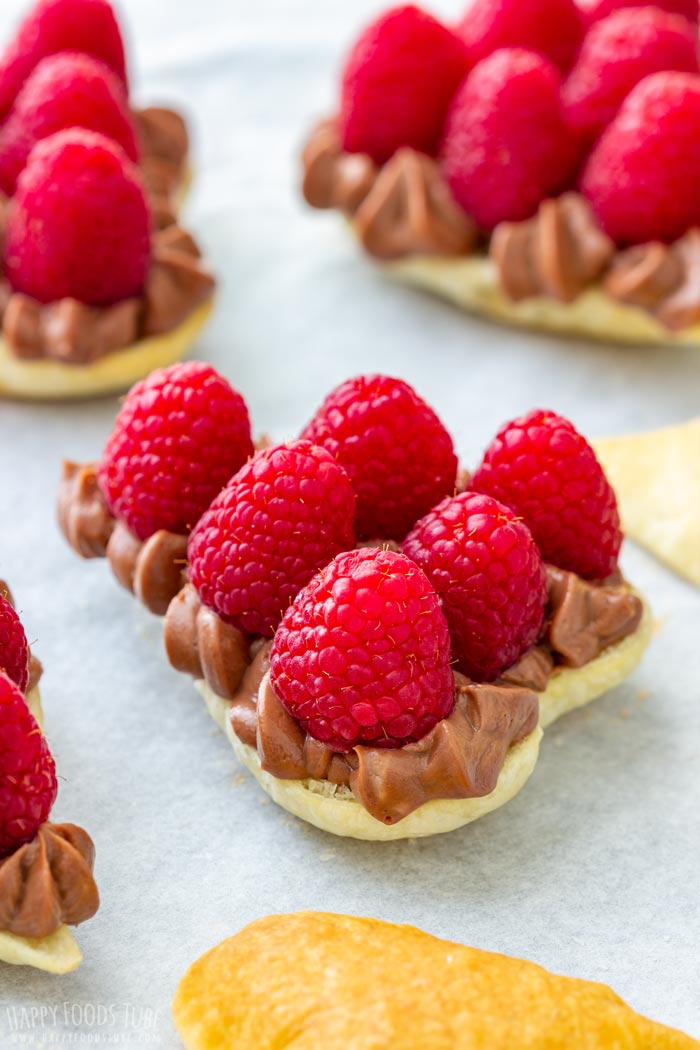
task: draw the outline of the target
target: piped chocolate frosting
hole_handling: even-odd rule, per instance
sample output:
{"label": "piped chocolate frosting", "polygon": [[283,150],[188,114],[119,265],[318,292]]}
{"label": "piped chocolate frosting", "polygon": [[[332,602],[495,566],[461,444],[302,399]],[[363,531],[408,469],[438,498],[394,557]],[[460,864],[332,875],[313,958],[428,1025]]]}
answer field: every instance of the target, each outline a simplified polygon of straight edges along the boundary
{"label": "piped chocolate frosting", "polygon": [[65,924],[76,925],[92,917],[99,907],[99,894],[92,874],[94,863],[94,846],[90,837],[84,830],[71,824],[57,825],[46,823],[39,830],[33,840],[0,861],[0,929],[24,937],[40,939],[48,936]]}

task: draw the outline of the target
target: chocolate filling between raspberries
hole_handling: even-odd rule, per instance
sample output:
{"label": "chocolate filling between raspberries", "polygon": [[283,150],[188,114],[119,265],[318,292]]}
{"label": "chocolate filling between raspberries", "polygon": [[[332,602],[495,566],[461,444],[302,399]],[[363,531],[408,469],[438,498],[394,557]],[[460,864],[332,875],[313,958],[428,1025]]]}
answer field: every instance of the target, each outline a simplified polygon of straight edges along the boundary
{"label": "chocolate filling between raspberries", "polygon": [[488,241],[453,198],[437,161],[406,146],[380,167],[368,155],[343,151],[334,120],[323,120],[312,131],[302,152],[304,198],[315,209],[336,209],[348,216],[366,252],[385,262],[423,254],[457,259],[477,254],[492,259],[503,294],[513,302],[542,295],[569,304],[590,288],[600,286],[612,299],[648,312],[672,332],[700,322],[700,229],[690,229],[672,245],[653,242],[619,250],[598,226],[587,201],[574,191],[543,201],[534,217],[520,222],[500,222]]}
{"label": "chocolate filling between raspberries", "polygon": [[[150,107],[133,113],[142,148],[140,166],[150,203],[153,221],[151,264],[142,296],[104,307],[93,307],[69,298],[45,305],[25,295],[13,292],[7,281],[0,277],[0,331],[14,357],[27,361],[47,359],[74,366],[85,365],[118,351],[127,349],[140,340],[167,334],[179,326],[199,307],[211,299],[216,281],[202,261],[199,249],[192,236],[177,224],[177,197],[187,183],[189,142],[185,121],[174,111],[159,107]],[[8,201],[4,197],[0,202],[0,244]]]}
{"label": "chocolate filling between raspberries", "polygon": [[643,604],[619,575],[595,584],[554,566],[547,566],[549,602],[541,639],[494,683],[475,683],[455,671],[455,706],[451,714],[420,741],[393,750],[360,746],[345,754],[335,753],[307,734],[285,709],[269,683],[270,641],[246,636],[203,605],[186,575],[187,537],[161,530],[142,543],[110,515],[97,484],[95,464],[66,463],[58,497],[58,520],[69,543],[83,558],[107,557],[117,580],[157,615],[166,615],[165,638],[170,663],[178,670],[205,681],[216,695],[229,702],[231,725],[239,741],[257,750],[263,769],[279,779],[324,781],[342,793],[350,792],[372,816],[386,824],[395,824],[429,800],[484,797],[494,790],[509,749],[535,731],[539,717],[538,693],[543,692],[556,668],[580,668],[637,630],[643,615]]}

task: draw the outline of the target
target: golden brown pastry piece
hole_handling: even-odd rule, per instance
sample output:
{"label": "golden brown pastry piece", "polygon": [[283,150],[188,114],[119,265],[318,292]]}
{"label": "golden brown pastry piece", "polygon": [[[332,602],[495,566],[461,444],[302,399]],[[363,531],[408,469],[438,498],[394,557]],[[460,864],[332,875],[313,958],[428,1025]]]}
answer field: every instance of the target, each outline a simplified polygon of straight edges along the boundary
{"label": "golden brown pastry piece", "polygon": [[560,1050],[699,1050],[698,1041],[639,1016],[605,985],[552,975],[534,964],[440,940],[417,929],[363,918],[308,912],[262,918],[206,954],[192,966],[179,985],[173,1005],[175,1024],[188,1050]]}

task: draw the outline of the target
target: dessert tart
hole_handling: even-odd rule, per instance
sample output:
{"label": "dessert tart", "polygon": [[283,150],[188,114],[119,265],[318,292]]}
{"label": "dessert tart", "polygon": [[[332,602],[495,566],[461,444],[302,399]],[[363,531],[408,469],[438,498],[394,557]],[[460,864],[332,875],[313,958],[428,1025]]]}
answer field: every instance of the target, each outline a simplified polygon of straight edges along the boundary
{"label": "dessert tart", "polygon": [[205,321],[213,303],[214,281],[192,237],[178,225],[177,215],[190,179],[188,132],[182,116],[162,106],[136,110],[130,106],[121,33],[108,0],[42,0],[33,8],[6,49],[0,79],[0,219],[2,254],[0,285],[0,395],[41,399],[84,397],[127,389],[136,379],[185,355]]}
{"label": "dessert tart", "polygon": [[32,653],[5,583],[0,586],[0,793],[4,804],[0,813],[0,963],[25,965],[56,974],[72,971],[81,963],[82,955],[68,928],[92,917],[99,907],[99,896],[92,874],[95,850],[91,839],[83,829],[71,824],[53,824],[49,819],[58,789],[54,760],[41,730],[41,708],[38,685],[42,667]]}
{"label": "dessert tart", "polygon": [[[333,390],[296,442],[253,450],[246,404],[211,368],[195,363],[158,372],[129,393],[98,465],[67,464],[59,495],[59,519],[69,543],[84,557],[107,556],[118,579],[165,621],[165,645],[172,666],[193,676],[205,703],[240,758],[270,796],[290,812],[331,833],[367,839],[412,837],[453,830],[508,802],[522,787],[535,767],[542,730],[561,715],[592,700],[630,675],[649,641],[651,620],[643,601],[619,574],[618,559],[622,538],[615,496],[588,443],[565,418],[539,409],[504,426],[473,476],[460,473],[451,438],[433,410],[403,380],[362,375]],[[234,435],[211,444],[210,432]],[[177,455],[188,434],[198,438]]]}
{"label": "dessert tart", "polygon": [[698,1041],[638,1015],[607,986],[552,974],[533,963],[442,940],[413,927],[364,918],[313,912],[262,917],[206,953],[191,966],[178,985],[172,1006],[175,1024],[186,1050],[277,1050],[293,1046],[295,1050],[347,1050],[372,1050],[389,1046],[409,1050],[475,1050],[478,1046],[494,1050],[539,1050],[572,1047],[582,1050],[697,1050]]}
{"label": "dessert tart", "polygon": [[343,68],[336,116],[313,127],[303,151],[303,194],[312,207],[341,211],[363,249],[393,277],[446,298],[461,307],[510,324],[633,344],[697,344],[700,340],[700,215],[694,173],[700,160],[700,77],[698,73],[697,30],[685,10],[661,10],[652,4],[613,3],[596,15],[579,11],[574,0],[537,0],[525,7],[510,0],[473,0],[461,24],[450,29],[413,5],[393,8],[367,27],[351,49]]}

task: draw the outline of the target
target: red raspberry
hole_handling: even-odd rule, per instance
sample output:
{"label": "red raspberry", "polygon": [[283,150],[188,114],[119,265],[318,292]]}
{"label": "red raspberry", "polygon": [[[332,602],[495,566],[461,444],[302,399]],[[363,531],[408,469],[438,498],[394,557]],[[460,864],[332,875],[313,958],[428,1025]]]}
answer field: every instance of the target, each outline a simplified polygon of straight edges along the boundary
{"label": "red raspberry", "polygon": [[646,76],[659,71],[669,70],[697,72],[697,29],[684,18],[651,7],[642,9],[624,9],[595,24],[586,37],[576,63],[563,87],[562,96],[566,120],[583,147],[588,148],[611,121],[633,87]]}
{"label": "red raspberry", "polygon": [[439,596],[449,627],[453,652],[460,671],[478,681],[492,680],[513,664],[536,643],[541,633],[547,597],[546,574],[541,555],[529,530],[506,506],[487,496],[468,491],[443,501],[418,523],[403,543],[403,550],[426,574]]}
{"label": "red raspberry", "polygon": [[105,64],[88,55],[72,52],[64,52],[44,59],[26,81],[0,134],[0,188],[9,197],[15,192],[16,182],[34,145],[57,131],[76,126],[99,132],[116,141],[134,162],[139,158],[133,123],[121,82]]}
{"label": "red raspberry", "polygon": [[10,109],[24,82],[41,60],[47,56],[66,50],[84,52],[95,56],[111,68],[125,84],[127,80],[123,42],[113,9],[107,0],[40,0],[20,25],[15,36],[0,59],[0,118],[4,117]]}
{"label": "red raspberry", "polygon": [[648,6],[655,7],[670,13],[681,15],[693,22],[697,23],[699,15],[699,9],[698,0],[582,0],[581,5],[584,9],[584,17],[589,24],[598,20],[605,18],[612,13],[623,8],[640,8]]}
{"label": "red raspberry", "polygon": [[251,634],[271,637],[290,603],[318,570],[327,564],[336,554],[355,545],[353,526],[355,499],[348,477],[328,453],[304,440],[262,450],[234,476],[202,517],[189,540],[190,578],[204,603],[214,609],[222,619]]}
{"label": "red raspberry", "polygon": [[287,611],[276,634],[271,655],[271,682],[281,702],[309,734],[337,752],[346,752],[361,744],[392,749],[422,738],[454,709],[455,685],[450,663],[448,627],[437,597],[426,576],[407,557],[389,550],[364,549],[341,554],[305,588]]}
{"label": "red raspberry", "polygon": [[26,635],[17,613],[10,602],[0,592],[0,672],[4,672],[19,688],[24,693],[28,685],[29,650]]}
{"label": "red raspberry", "polygon": [[95,132],[72,128],[52,135],[36,144],[18,181],[17,190],[8,210],[6,237],[6,274],[14,290],[46,303],[70,297],[93,306],[107,305],[142,294],[150,260],[150,213],[139,172],[117,144]]}
{"label": "red raspberry", "polygon": [[583,18],[574,0],[473,0],[457,29],[459,34],[466,44],[470,60],[474,64],[501,48],[526,48],[546,56],[564,72],[571,66],[583,35]]}
{"label": "red raspberry", "polygon": [[534,410],[526,415],[508,423],[500,430],[470,482],[473,489],[487,493],[509,506],[528,525],[546,561],[588,579],[603,579],[615,571],[622,540],[616,497],[591,447],[568,420],[547,410]]}
{"label": "red raspberry", "polygon": [[604,231],[620,245],[630,245],[654,240],[671,242],[700,222],[700,195],[698,191],[698,173],[700,169],[700,75],[663,72],[647,77],[628,96],[614,120],[603,133],[589,157],[581,178],[581,187]]}
{"label": "red raspberry", "polygon": [[0,857],[7,855],[23,844],[32,840],[39,828],[47,819],[57,794],[57,783],[54,763],[48,745],[26,703],[20,688],[6,675],[0,672]]}
{"label": "red raspberry", "polygon": [[347,472],[357,495],[356,529],[361,538],[401,539],[418,518],[455,487],[457,462],[451,438],[435,413],[406,382],[390,377],[371,375],[356,377],[346,381],[330,393],[312,420],[303,431],[302,437],[326,448]]}
{"label": "red raspberry", "polygon": [[406,5],[387,12],[367,28],[351,50],[342,73],[340,123],[342,144],[346,151],[367,153],[379,164],[387,160],[401,147],[409,146],[430,154],[437,152],[446,111],[453,95],[468,69],[465,47],[452,32],[429,15],[413,5]]}
{"label": "red raspberry", "polygon": [[183,534],[188,533],[223,487],[253,452],[248,411],[243,398],[211,366],[198,362],[188,362],[156,370],[132,388],[125,399],[105,448],[98,472],[98,482],[109,508],[115,517],[121,518],[139,539],[144,540],[160,529]]}
{"label": "red raspberry", "polygon": [[560,102],[560,79],[556,67],[546,58],[523,49],[502,49],[478,64],[455,96],[447,117],[441,150],[444,174],[456,200],[483,230],[492,230],[500,221],[517,221],[530,217],[544,198],[564,188],[572,168],[572,149]]}

